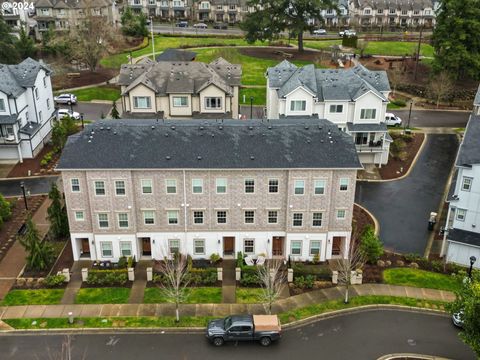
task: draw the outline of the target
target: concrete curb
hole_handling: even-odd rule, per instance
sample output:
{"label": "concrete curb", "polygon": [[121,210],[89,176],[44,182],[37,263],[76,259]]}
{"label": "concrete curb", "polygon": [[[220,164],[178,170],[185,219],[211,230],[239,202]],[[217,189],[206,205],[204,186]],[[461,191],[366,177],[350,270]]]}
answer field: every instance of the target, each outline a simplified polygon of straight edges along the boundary
{"label": "concrete curb", "polygon": [[364,211],[373,219],[375,228],[375,233],[378,237],[380,230],[380,226],[379,222],[375,216],[367,209],[361,205],[357,203],[355,203],[353,204],[357,206],[360,208]]}
{"label": "concrete curb", "polygon": [[388,354],[381,357],[376,360],[387,360],[402,359],[400,360],[412,358],[411,359],[432,360],[449,360],[451,359],[435,356],[427,355],[411,353],[391,353],[393,354]]}
{"label": "concrete curb", "polygon": [[424,134],[424,138],[422,143],[409,168],[407,172],[401,176],[397,178],[391,179],[383,179],[379,180],[371,179],[357,179],[357,182],[366,182],[379,183],[396,181],[401,180],[409,176],[415,165],[419,157],[422,152],[427,140],[428,134],[424,132],[420,132]]}
{"label": "concrete curb", "polygon": [[24,177],[20,177],[4,178],[0,178],[0,182],[5,181],[3,182],[9,181],[13,181],[17,180],[22,181],[20,180],[36,179],[43,178],[56,177],[60,177],[60,173],[58,174],[39,175],[35,175]]}
{"label": "concrete curb", "polygon": [[[25,334],[32,335],[41,333],[50,334],[82,334],[97,333],[102,334],[117,333],[143,333],[150,334],[154,333],[167,334],[199,334],[205,331],[204,327],[161,328],[151,327],[109,328],[86,328],[38,329],[24,329],[0,330],[0,334],[4,336],[20,334]],[[290,330],[319,321],[345,315],[363,312],[389,310],[406,311],[416,313],[424,313],[437,316],[442,316],[447,317],[446,313],[440,310],[428,309],[398,305],[382,304],[366,305],[339,310],[332,311],[316,315],[289,323],[282,326],[283,330]]]}

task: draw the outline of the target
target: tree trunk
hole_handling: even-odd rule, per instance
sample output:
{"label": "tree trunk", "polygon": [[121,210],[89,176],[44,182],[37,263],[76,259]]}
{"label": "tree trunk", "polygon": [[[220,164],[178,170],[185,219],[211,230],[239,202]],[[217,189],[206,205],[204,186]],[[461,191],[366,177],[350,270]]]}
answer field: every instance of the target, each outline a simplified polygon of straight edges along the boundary
{"label": "tree trunk", "polygon": [[301,30],[298,35],[298,50],[301,54],[304,50],[303,43],[303,30]]}
{"label": "tree trunk", "polygon": [[347,283],[346,285],[345,296],[344,302],[346,305],[349,301],[349,287]]}
{"label": "tree trunk", "polygon": [[180,321],[179,316],[179,307],[177,302],[176,307],[176,311],[175,309],[176,315],[176,322],[178,323]]}

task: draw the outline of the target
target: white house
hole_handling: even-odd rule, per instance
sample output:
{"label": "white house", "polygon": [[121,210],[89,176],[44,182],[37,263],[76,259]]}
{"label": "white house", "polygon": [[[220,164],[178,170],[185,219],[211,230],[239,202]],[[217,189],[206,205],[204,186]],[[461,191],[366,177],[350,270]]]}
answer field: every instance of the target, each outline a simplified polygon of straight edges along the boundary
{"label": "white house", "polygon": [[312,65],[298,67],[286,60],[274,67],[267,69],[267,93],[266,97],[267,119],[277,119],[283,117],[313,116],[327,119],[352,136],[355,142],[360,160],[363,164],[375,164],[380,166],[387,163],[391,140],[385,124],[385,114],[387,107],[390,87],[386,71],[370,71],[360,64],[347,70],[327,69],[317,69]]}
{"label": "white house", "polygon": [[447,262],[451,262],[470,267],[470,257],[475,255],[477,262],[473,265],[480,269],[480,118],[479,114],[480,108],[480,87],[474,103],[474,110],[469,120],[462,143],[458,152],[455,166],[456,171],[451,184],[448,198],[449,206],[441,255],[446,257]]}
{"label": "white house", "polygon": [[38,62],[29,58],[17,65],[6,65],[0,64],[0,162],[9,163],[23,162],[23,158],[33,158],[40,152],[51,133],[51,120],[54,119],[55,110],[50,76],[52,72],[42,61]]}

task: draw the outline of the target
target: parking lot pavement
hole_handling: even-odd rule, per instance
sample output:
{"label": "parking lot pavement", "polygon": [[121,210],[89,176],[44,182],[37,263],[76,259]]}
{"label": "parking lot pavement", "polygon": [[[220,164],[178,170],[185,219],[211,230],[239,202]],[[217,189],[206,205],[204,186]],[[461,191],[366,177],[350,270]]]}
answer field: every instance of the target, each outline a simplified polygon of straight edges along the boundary
{"label": "parking lot pavement", "polygon": [[[80,102],[73,106],[73,110],[80,113],[84,113],[84,120],[100,120],[102,115],[107,116],[113,106],[110,104],[90,103],[88,102]],[[69,108],[68,105],[59,105],[63,108],[64,107]]]}

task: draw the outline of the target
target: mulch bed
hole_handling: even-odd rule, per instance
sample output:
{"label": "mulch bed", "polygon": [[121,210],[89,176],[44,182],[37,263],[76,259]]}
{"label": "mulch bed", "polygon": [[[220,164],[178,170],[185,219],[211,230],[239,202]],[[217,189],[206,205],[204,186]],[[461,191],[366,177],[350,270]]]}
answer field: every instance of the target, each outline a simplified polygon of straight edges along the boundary
{"label": "mulch bed", "polygon": [[80,77],[70,78],[65,75],[67,74],[60,74],[52,76],[52,84],[54,91],[61,89],[73,88],[102,83],[110,80],[118,74],[118,70],[114,69],[110,69],[104,68],[99,66],[95,72],[91,72],[87,70],[77,71],[71,71],[80,74]]}
{"label": "mulch bed", "polygon": [[8,178],[17,177],[24,177],[29,176],[28,171],[30,170],[32,176],[40,175],[45,174],[55,174],[53,168],[58,160],[60,154],[55,154],[54,158],[46,168],[43,168],[40,163],[44,156],[49,152],[53,150],[53,146],[50,144],[46,144],[39,154],[35,158],[31,159],[24,159],[22,163],[17,163],[7,176]]}
{"label": "mulch bed", "polygon": [[131,289],[133,285],[134,282],[132,281],[128,281],[123,285],[119,284],[113,285],[93,285],[89,284],[86,282],[82,282],[81,287],[82,288],[127,288]]}
{"label": "mulch bed", "polygon": [[364,229],[366,225],[371,225],[372,227],[376,227],[373,219],[365,210],[358,206],[358,205],[354,204],[353,214],[353,218],[356,223],[357,228],[360,229]]}
{"label": "mulch bed", "polygon": [[67,239],[67,244],[58,258],[51,271],[52,276],[53,275],[55,274],[59,271],[61,271],[66,268],[71,269],[71,266],[72,268],[74,262],[72,248],[70,239]]}
{"label": "mulch bed", "polygon": [[[12,218],[4,223],[0,230],[0,261],[16,240],[18,231],[27,218],[27,214],[25,210],[24,201],[22,198],[9,198],[8,200],[14,204],[12,210]],[[47,195],[42,195],[38,196],[31,196],[27,198],[28,207],[32,214],[39,208],[45,199]]]}
{"label": "mulch bed", "polygon": [[[405,150],[407,154],[406,160],[403,161],[389,157],[388,164],[378,169],[380,175],[382,179],[394,179],[399,177],[406,173],[409,169],[425,138],[425,134],[421,133],[412,133],[413,137],[411,142],[406,143],[406,147]],[[400,171],[402,167],[404,171]]]}

